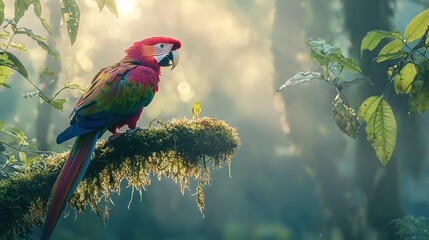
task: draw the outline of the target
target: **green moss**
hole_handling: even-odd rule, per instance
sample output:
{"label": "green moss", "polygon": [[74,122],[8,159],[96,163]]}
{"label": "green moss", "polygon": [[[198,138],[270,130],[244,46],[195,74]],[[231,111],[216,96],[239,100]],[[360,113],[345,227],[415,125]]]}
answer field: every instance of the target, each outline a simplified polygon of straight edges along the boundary
{"label": "green moss", "polygon": [[[218,167],[223,163],[230,164],[232,158],[240,143],[236,130],[228,126],[225,122],[210,118],[198,118],[193,120],[185,119],[175,119],[169,122],[152,122],[148,128],[126,133],[107,141],[100,141],[97,145],[90,165],[86,174],[69,203],[72,208],[79,212],[84,212],[88,203],[99,216],[104,217],[108,214],[111,193],[120,193],[122,180],[126,180],[128,186],[141,193],[151,182],[151,176],[155,175],[160,179],[164,177],[170,178],[179,183],[182,191],[188,186],[189,182],[194,179],[198,182],[195,195],[198,206],[202,212],[204,205],[204,195],[203,188],[208,182],[210,178],[208,163]],[[32,169],[31,171],[0,181],[0,239],[24,238],[29,236],[33,229],[42,226],[50,191],[68,153],[63,153],[47,157],[44,161],[44,167]],[[105,205],[102,210],[99,205]]]}

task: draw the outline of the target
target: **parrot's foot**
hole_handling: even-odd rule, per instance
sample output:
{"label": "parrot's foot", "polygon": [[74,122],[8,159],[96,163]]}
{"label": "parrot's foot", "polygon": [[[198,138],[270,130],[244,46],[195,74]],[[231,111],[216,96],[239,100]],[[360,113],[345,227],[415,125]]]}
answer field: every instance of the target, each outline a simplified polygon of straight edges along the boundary
{"label": "parrot's foot", "polygon": [[128,136],[132,134],[136,131],[144,130],[146,129],[138,126],[136,128],[132,129],[131,129],[126,130],[125,134],[124,132],[125,136]]}
{"label": "parrot's foot", "polygon": [[107,141],[108,141],[112,140],[116,138],[122,134],[121,132],[116,132],[114,133],[110,136],[108,137]]}
{"label": "parrot's foot", "polygon": [[108,141],[109,141],[118,137],[123,134],[125,134],[126,137],[129,136],[135,132],[135,131],[139,130],[143,130],[146,128],[142,128],[138,126],[137,127],[133,129],[129,129],[124,132],[116,132],[112,134],[112,135],[108,137]]}

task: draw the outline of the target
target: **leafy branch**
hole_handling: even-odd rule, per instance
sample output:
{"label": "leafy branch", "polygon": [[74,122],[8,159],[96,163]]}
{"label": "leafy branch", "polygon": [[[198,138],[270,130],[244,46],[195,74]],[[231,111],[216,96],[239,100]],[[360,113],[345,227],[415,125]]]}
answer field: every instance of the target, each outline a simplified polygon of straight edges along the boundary
{"label": "leafy branch", "polygon": [[[0,26],[6,23],[0,33],[0,39],[6,42],[0,42],[0,87],[11,87],[7,84],[7,80],[11,74],[10,68],[21,74],[37,91],[37,95],[45,102],[51,105],[56,109],[62,109],[62,104],[66,100],[54,100],[58,94],[62,89],[52,98],[50,98],[40,90],[34,82],[30,80],[26,69],[18,57],[17,57],[7,49],[12,48],[19,51],[28,51],[28,49],[24,44],[13,41],[13,38],[17,35],[25,35],[34,41],[51,56],[58,61],[59,59],[59,54],[47,45],[44,38],[33,33],[31,29],[24,27],[18,27],[19,22],[31,5],[33,7],[33,11],[35,15],[40,21],[47,33],[52,37],[50,27],[48,23],[42,16],[42,6],[40,0],[15,0],[14,5],[14,15],[13,19],[5,19],[5,5],[3,0],[0,0]],[[77,37],[80,20],[80,12],[79,7],[75,0],[59,0],[62,19],[66,24],[71,44],[75,42]],[[115,0],[95,0],[100,10],[100,11],[106,7],[118,18],[118,12]],[[5,29],[10,28],[11,33]],[[79,87],[66,87],[74,89]]]}
{"label": "leafy branch", "polygon": [[[332,111],[333,117],[338,126],[344,133],[353,138],[357,137],[362,125],[366,124],[365,131],[368,141],[373,148],[378,158],[384,166],[388,163],[394,151],[396,143],[397,127],[395,115],[386,98],[386,92],[392,86],[397,94],[403,94],[408,95],[409,112],[425,112],[429,107],[429,59],[426,54],[429,46],[429,8],[416,16],[408,24],[403,35],[397,31],[392,32],[380,30],[371,31],[362,39],[360,52],[363,57],[364,52],[380,49],[377,56],[374,60],[379,63],[388,61],[395,62],[387,71],[387,80],[380,83],[375,83],[362,73],[360,69],[351,58],[346,58],[339,47],[334,46],[321,39],[315,38],[307,40],[307,44],[310,49],[312,60],[321,68],[321,72],[301,72],[286,81],[277,91],[280,91],[287,87],[293,86],[313,80],[322,80],[333,86],[337,93],[332,103]],[[362,80],[366,80],[371,85],[384,84],[384,88],[380,96],[370,96],[357,108],[353,106],[344,91]],[[341,79],[344,70],[354,74],[358,74],[362,77],[347,81]]]}
{"label": "leafy branch", "polygon": [[[34,41],[53,58],[58,61],[60,60],[59,53],[45,43],[46,39],[41,36],[36,34],[30,28],[18,26],[20,21],[30,7],[33,6],[33,12],[44,28],[49,36],[53,38],[49,24],[42,16],[42,5],[40,0],[14,0],[14,16],[10,19],[5,18],[5,5],[3,0],[0,0],[0,40],[0,88],[4,87],[11,88],[7,81],[12,74],[12,70],[16,71],[25,79],[29,82],[36,91],[24,94],[25,98],[37,96],[56,110],[63,110],[63,105],[68,99],[59,98],[59,94],[67,89],[71,89],[84,90],[79,84],[69,83],[66,84],[50,97],[41,90],[38,86],[29,76],[26,68],[22,62],[11,50],[23,52],[28,52],[28,47],[24,44],[15,40],[20,35],[25,36]],[[29,168],[40,160],[39,152],[36,146],[36,140],[28,141],[23,131],[17,128],[11,128],[7,129],[3,128],[4,122],[0,120],[0,133],[2,134],[0,138],[0,173],[7,176],[10,172],[19,171]],[[72,45],[76,41],[79,26],[80,12],[77,3],[73,0],[59,0],[63,20],[66,24],[71,43]],[[97,0],[96,2],[100,11],[106,6],[115,16],[118,16],[118,11],[114,0]],[[40,80],[47,82],[57,78],[55,73],[46,68],[40,75]]]}
{"label": "leafy branch", "polygon": [[[46,40],[40,36],[34,34],[31,29],[23,27],[17,27],[16,23],[12,20],[8,20],[8,25],[10,25],[12,30],[12,34],[9,34],[7,31],[3,30],[3,37],[9,41],[3,48],[0,48],[0,68],[3,68],[3,74],[0,74],[0,87],[2,86],[10,88],[6,83],[7,78],[12,74],[5,67],[11,68],[16,71],[34,87],[37,91],[24,95],[26,97],[38,96],[45,102],[58,110],[62,110],[62,105],[67,101],[64,99],[56,99],[59,93],[66,89],[82,89],[82,87],[76,84],[68,84],[64,87],[55,93],[53,97],[48,97],[29,77],[26,69],[23,63],[13,54],[7,50],[11,46],[20,46],[19,48],[13,47],[16,49],[22,51],[27,51],[27,47],[21,43],[16,43],[11,40],[16,36],[23,33],[38,43],[37,44],[56,60],[59,61],[59,56],[57,52],[49,47],[44,41]],[[41,81],[49,79],[47,78],[55,79],[55,73],[46,68],[40,75]],[[15,43],[14,45],[10,44]]]}
{"label": "leafy branch", "polygon": [[37,142],[34,138],[29,140],[23,131],[17,128],[13,127],[4,127],[4,122],[0,120],[0,164],[0,172],[6,176],[12,174],[16,171],[21,172],[25,170],[28,170],[40,161],[43,154],[48,154],[48,152],[39,151],[37,148]]}

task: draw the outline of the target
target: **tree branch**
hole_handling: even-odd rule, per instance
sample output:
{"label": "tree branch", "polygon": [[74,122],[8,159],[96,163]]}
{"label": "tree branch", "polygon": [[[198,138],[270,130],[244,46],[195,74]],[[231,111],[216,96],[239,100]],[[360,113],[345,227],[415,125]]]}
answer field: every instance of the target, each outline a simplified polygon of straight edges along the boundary
{"label": "tree branch", "polygon": [[[142,129],[132,132],[127,132],[107,141],[100,141],[97,145],[90,165],[83,179],[68,205],[78,212],[85,212],[87,204],[103,219],[108,213],[108,207],[111,192],[120,193],[121,182],[125,179],[130,187],[142,194],[142,190],[150,185],[152,175],[170,178],[180,183],[182,194],[188,186],[189,181],[193,179],[197,180],[198,184],[196,191],[197,204],[202,212],[204,205],[204,198],[203,187],[210,180],[209,169],[206,164],[210,163],[215,166],[219,166],[223,163],[230,164],[235,151],[239,147],[240,143],[236,130],[222,121],[210,118],[198,118],[193,120],[185,119],[177,119],[164,123],[159,121],[151,123],[147,129]],[[25,173],[19,173],[9,178],[0,181],[0,239],[28,238],[33,229],[42,225],[47,207],[50,191],[68,154],[66,152],[47,157],[44,161],[44,166],[35,168]],[[104,203],[104,210],[99,208]]]}

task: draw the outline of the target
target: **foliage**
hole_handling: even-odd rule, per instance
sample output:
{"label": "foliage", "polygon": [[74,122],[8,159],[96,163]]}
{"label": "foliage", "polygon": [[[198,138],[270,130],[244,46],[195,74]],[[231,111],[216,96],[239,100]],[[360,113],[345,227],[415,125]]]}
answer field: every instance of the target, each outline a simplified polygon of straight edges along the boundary
{"label": "foliage", "polygon": [[[37,90],[23,95],[26,98],[37,96],[56,110],[63,110],[63,104],[68,100],[64,98],[59,98],[59,94],[67,89],[74,89],[84,91],[83,87],[74,83],[68,83],[56,92],[52,97],[48,97],[31,79],[25,66],[22,61],[11,51],[28,52],[28,47],[23,43],[15,39],[20,36],[25,36],[32,40],[48,54],[58,62],[60,59],[59,53],[45,43],[46,39],[41,36],[34,33],[30,28],[19,26],[20,21],[28,9],[32,6],[34,14],[40,22],[50,37],[52,36],[50,27],[48,23],[42,16],[42,6],[40,0],[15,0],[14,5],[14,16],[10,19],[5,18],[5,5],[3,0],[0,0],[0,25],[2,28],[0,31],[0,88],[11,88],[7,81],[11,75],[13,70],[17,72],[24,78]],[[35,139],[28,141],[26,136],[22,130],[13,127],[3,128],[4,122],[0,120],[1,124],[0,133],[0,170],[4,176],[7,172],[20,171],[24,168],[27,169],[37,162],[40,158]],[[67,26],[69,36],[72,44],[75,42],[77,36],[79,23],[79,8],[74,0],[59,0],[61,9],[62,16]],[[115,16],[118,16],[115,0],[96,1],[100,11],[106,6]],[[48,82],[56,78],[56,73],[46,68],[40,75],[40,82]]]}
{"label": "foliage", "polygon": [[349,136],[355,139],[357,137],[360,124],[356,116],[356,114],[353,108],[349,107],[347,103],[339,96],[341,95],[336,95],[336,96],[332,103],[332,114],[335,121],[340,130]]}
{"label": "foliage", "polygon": [[[7,84],[7,80],[11,73],[6,67],[14,70],[21,74],[26,79],[30,82],[37,91],[37,95],[45,102],[49,104],[56,109],[61,110],[65,100],[55,100],[56,97],[63,89],[57,92],[54,97],[50,98],[39,89],[29,77],[26,69],[23,63],[9,49],[11,48],[17,51],[28,52],[28,47],[24,44],[14,40],[17,35],[25,35],[34,41],[53,58],[58,61],[59,59],[59,54],[45,43],[46,39],[36,34],[30,29],[26,27],[22,27],[18,26],[20,20],[31,5],[33,6],[34,13],[41,23],[49,35],[51,35],[49,24],[42,16],[42,6],[39,0],[16,0],[14,4],[14,15],[13,19],[4,19],[4,3],[0,0],[0,26],[4,25],[0,33],[0,87],[11,87]],[[63,20],[66,24],[72,45],[76,40],[78,32],[80,15],[79,7],[74,0],[59,0]],[[96,0],[100,11],[106,6],[114,15],[118,15],[116,4],[114,0],[104,1]],[[42,75],[49,71],[45,70]]]}
{"label": "foliage", "polygon": [[94,0],[96,1],[100,11],[102,11],[104,7],[107,7],[111,13],[118,17],[119,15],[116,4],[115,0]]}
{"label": "foliage", "polygon": [[309,72],[302,72],[298,73],[294,76],[288,80],[282,85],[280,87],[277,91],[279,92],[280,91],[287,87],[292,86],[316,79],[323,79],[322,76],[322,74],[318,72],[313,72],[307,71]]}
{"label": "foliage", "polygon": [[[151,184],[151,176],[155,175],[160,179],[164,177],[170,178],[179,183],[183,195],[193,178],[198,182],[195,192],[197,203],[202,212],[204,205],[204,196],[203,187],[209,183],[210,178],[209,163],[217,167],[224,163],[229,164],[240,143],[236,130],[228,126],[225,122],[210,118],[195,118],[191,119],[178,119],[167,122],[153,122],[148,128],[127,132],[107,141],[102,141],[97,144],[91,163],[83,179],[72,198],[69,205],[79,212],[85,212],[87,204],[101,217],[107,217],[112,192],[120,193],[122,180],[127,180],[128,186],[140,194]],[[28,237],[34,227],[41,227],[49,196],[50,188],[60,172],[60,168],[67,157],[69,153],[63,153],[45,157],[43,167],[36,166],[20,174],[12,175],[0,182],[0,239],[12,239],[18,237]],[[100,209],[100,204],[104,205],[104,209]]]}
{"label": "foliage", "polygon": [[[404,35],[397,31],[392,32],[380,30],[375,30],[368,33],[362,40],[360,50],[362,56],[367,51],[379,51],[375,60],[379,63],[388,61],[393,63],[386,74],[387,80],[380,83],[373,83],[369,77],[363,75],[360,69],[353,60],[344,56],[340,48],[332,45],[321,39],[308,39],[307,44],[310,49],[312,60],[321,68],[321,72],[301,72],[285,82],[278,90],[312,80],[318,79],[326,82],[336,89],[337,95],[332,104],[332,111],[334,119],[341,130],[352,138],[356,138],[362,124],[366,124],[365,131],[368,141],[375,151],[378,158],[383,165],[387,164],[393,154],[396,143],[397,127],[394,113],[386,98],[386,93],[392,85],[397,94],[403,94],[408,96],[409,112],[425,112],[429,107],[429,59],[425,50],[429,47],[429,8],[413,18],[406,27]],[[345,93],[346,88],[362,80],[366,80],[371,85],[384,85],[384,89],[379,96],[370,96],[357,108],[349,103],[352,102]],[[342,80],[343,70],[363,76],[349,81]]]}
{"label": "foliage", "polygon": [[358,119],[363,123],[367,123],[365,130],[367,137],[367,139],[374,149],[378,158],[384,166],[386,165],[391,157],[395,146],[397,129],[396,125],[396,121],[394,117],[393,112],[389,104],[385,100],[377,96],[373,96],[368,98],[364,101],[359,109],[358,115]]}
{"label": "foliage", "polygon": [[421,240],[428,240],[429,238],[429,230],[425,220],[423,217],[416,218],[412,216],[407,216],[403,218],[395,220],[392,222],[395,226],[397,230],[397,234],[401,239],[406,240],[416,239]]}
{"label": "foliage", "polygon": [[[2,178],[7,176],[15,171],[22,172],[30,169],[35,164],[40,160],[40,154],[41,152],[37,150],[37,141],[34,139],[29,140],[23,131],[17,128],[11,127],[5,127],[4,122],[0,120],[0,150],[3,154],[4,161],[0,161],[0,172],[2,172]],[[6,151],[6,147],[11,149],[14,151]],[[12,153],[16,152],[17,156]]]}
{"label": "foliage", "polygon": [[80,11],[78,6],[75,0],[60,0],[61,10],[63,19],[66,24],[71,43],[72,45],[76,40],[79,27],[80,15]]}

